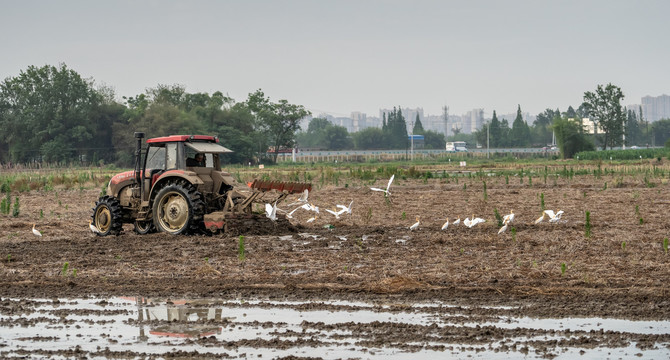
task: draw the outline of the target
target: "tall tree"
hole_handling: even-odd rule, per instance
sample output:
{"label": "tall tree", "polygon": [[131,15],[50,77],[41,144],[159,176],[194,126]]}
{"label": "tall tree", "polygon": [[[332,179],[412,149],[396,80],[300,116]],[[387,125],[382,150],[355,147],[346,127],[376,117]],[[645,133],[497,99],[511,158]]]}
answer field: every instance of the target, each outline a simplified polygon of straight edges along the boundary
{"label": "tall tree", "polygon": [[535,138],[543,146],[552,143],[552,131],[551,127],[554,119],[561,117],[559,109],[554,110],[547,108],[545,111],[537,115],[534,122]]}
{"label": "tall tree", "polygon": [[420,120],[419,114],[417,112],[414,124],[412,133],[416,135],[420,135],[424,133],[425,130],[424,129]]}
{"label": "tall tree", "polygon": [[520,104],[518,107],[517,114],[512,126],[511,135],[512,146],[517,147],[525,147],[529,145],[530,139],[530,132],[529,128],[527,124],[523,119],[520,107]]}
{"label": "tall tree", "polygon": [[604,134],[604,147],[610,146],[611,148],[622,143],[623,125],[627,117],[621,102],[624,98],[624,95],[619,87],[610,83],[604,87],[599,84],[595,92],[588,91],[584,93],[584,108],[588,115],[595,124],[601,128]]}
{"label": "tall tree", "polygon": [[489,132],[488,136],[489,147],[493,148],[500,147],[500,143],[502,142],[501,137],[502,139],[501,132],[501,124],[498,118],[495,110],[494,109],[492,119],[490,123],[490,127],[488,128]]}
{"label": "tall tree", "polygon": [[[269,98],[266,98],[264,93],[260,89],[248,96],[247,104],[252,112],[256,117],[261,130],[265,133],[270,143],[277,150],[282,148],[293,147],[295,143],[295,134],[299,128],[299,121],[311,113],[301,105],[290,104],[287,100],[281,100],[277,103],[270,102]],[[278,152],[272,153],[272,161],[276,162]]]}

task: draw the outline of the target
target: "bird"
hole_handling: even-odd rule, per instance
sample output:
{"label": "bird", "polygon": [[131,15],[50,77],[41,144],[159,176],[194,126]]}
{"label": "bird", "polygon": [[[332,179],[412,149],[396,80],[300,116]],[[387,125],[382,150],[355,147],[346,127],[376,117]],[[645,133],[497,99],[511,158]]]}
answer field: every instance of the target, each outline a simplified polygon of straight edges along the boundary
{"label": "bird", "polygon": [[485,220],[481,218],[475,218],[473,213],[471,220],[467,218],[464,220],[464,224],[469,228],[470,228],[478,224],[479,223],[485,222]]}
{"label": "bird", "polygon": [[339,219],[340,215],[347,211],[346,206],[345,208],[338,211],[336,211],[338,212],[328,209],[325,210],[335,216],[336,219]]}
{"label": "bird", "polygon": [[415,223],[409,227],[410,231],[415,230],[419,227],[420,222],[419,220],[419,216],[416,216],[416,223]]}
{"label": "bird", "polygon": [[513,221],[515,216],[513,212],[511,209],[510,214],[504,216],[502,220],[503,226],[499,229],[498,234],[500,234],[506,231],[508,227],[508,223],[509,224]]}
{"label": "bird", "polygon": [[499,229],[498,234],[500,234],[506,231],[508,227],[508,224],[506,223]]}
{"label": "bird", "polygon": [[33,224],[33,226],[32,231],[35,236],[39,236],[41,237],[42,235],[40,231],[36,229],[35,230],[35,225],[37,224]]}
{"label": "bird", "polygon": [[510,214],[508,214],[503,217],[502,223],[505,225],[512,222],[514,219],[515,215],[512,209],[510,212]]}
{"label": "bird", "polygon": [[311,218],[306,221],[308,223],[310,223],[316,220],[318,215],[313,215],[315,216]]}
{"label": "bird", "polygon": [[95,234],[99,234],[100,232],[99,230],[96,226],[92,224],[92,220],[89,219],[89,227],[91,231]]}
{"label": "bird", "polygon": [[546,219],[549,219],[549,222],[553,223],[558,221],[564,212],[561,210],[555,213],[554,212],[553,210],[544,210],[542,214],[535,222],[536,225]]}
{"label": "bird", "polygon": [[273,221],[276,221],[277,219],[276,211],[277,213],[276,201],[273,206],[268,203],[265,204],[266,217]]}
{"label": "bird", "polygon": [[319,214],[319,210],[318,206],[316,206],[312,204],[305,204],[300,207],[302,208],[309,211],[313,211]]}
{"label": "bird", "polygon": [[300,204],[306,204],[308,201],[309,190],[307,189],[305,189],[297,201],[286,206],[292,206]]}
{"label": "bird", "polygon": [[288,218],[292,218],[293,213],[299,209],[303,208],[302,207],[298,207],[294,209],[286,214],[287,219]]}
{"label": "bird", "polygon": [[460,217],[460,216],[455,220],[454,220],[452,224],[455,225],[457,225],[461,222]]}
{"label": "bird", "polygon": [[449,221],[447,217],[446,220],[446,222],[442,225],[441,230],[445,230],[447,229],[449,225]]}
{"label": "bird", "polygon": [[347,213],[349,214],[353,213],[352,212],[353,199],[348,206],[341,205],[337,205],[337,207],[341,209],[346,210]]}
{"label": "bird", "polygon": [[390,190],[391,183],[393,182],[395,174],[393,174],[389,180],[386,189],[382,189],[374,187],[369,188],[374,191],[378,191],[386,193],[385,194],[385,196],[387,196],[391,195]]}

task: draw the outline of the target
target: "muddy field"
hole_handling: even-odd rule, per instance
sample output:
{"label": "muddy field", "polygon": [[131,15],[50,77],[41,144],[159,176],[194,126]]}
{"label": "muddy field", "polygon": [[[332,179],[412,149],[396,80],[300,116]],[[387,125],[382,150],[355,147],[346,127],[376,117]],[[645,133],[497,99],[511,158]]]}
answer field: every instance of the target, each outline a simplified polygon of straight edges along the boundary
{"label": "muddy field", "polygon": [[[21,320],[24,326],[71,326],[65,315],[54,315],[55,324],[31,314],[70,303],[72,317],[119,306],[113,299],[125,298],[136,305],[118,321],[125,325],[149,324],[156,327],[173,323],[168,319],[152,319],[147,311],[157,305],[171,307],[203,301],[207,305],[191,306],[187,312],[242,308],[245,317],[268,308],[295,310],[301,317],[313,310],[325,314],[290,326],[271,313],[238,326],[252,329],[250,337],[224,340],[222,336],[239,325],[225,316],[201,317],[194,324],[217,328],[218,335],[197,331],[160,351],[109,348],[109,338],[95,336],[106,341],[90,349],[65,345],[54,350],[16,345],[20,340],[0,340],[0,353],[3,357],[42,356],[117,358],[164,356],[173,358],[246,357],[253,353],[267,358],[283,357],[350,358],[447,356],[452,357],[557,357],[590,354],[590,358],[615,357],[669,357],[670,332],[664,329],[670,319],[670,258],[662,240],[670,236],[670,188],[666,179],[654,179],[653,185],[639,177],[583,177],[533,180],[532,185],[517,178],[491,177],[484,182],[478,178],[411,180],[395,179],[388,203],[382,193],[370,191],[369,186],[385,187],[387,179],[378,179],[374,184],[355,182],[313,190],[309,200],[322,209],[315,222],[305,223],[313,214],[299,209],[288,227],[275,226],[223,235],[170,236],[162,234],[136,235],[128,225],[119,237],[97,237],[88,230],[88,220],[99,190],[35,191],[19,194],[21,209],[19,217],[0,215],[0,323],[6,334]],[[651,332],[609,328],[592,323],[588,330],[569,329],[559,325],[503,327],[504,319],[536,319],[615,319],[638,324],[655,323],[661,330]],[[361,311],[387,315],[366,323],[352,319],[330,322],[327,315]],[[547,209],[565,211],[560,222],[533,224],[540,215],[542,198]],[[514,210],[513,228],[499,235],[494,209],[502,215]],[[471,228],[453,224],[441,231],[445,218],[462,220],[473,215],[487,220]],[[353,212],[338,219],[322,210],[353,201]],[[54,340],[36,333],[21,340],[37,345]],[[239,235],[244,235],[244,260],[240,260]],[[591,237],[586,237],[586,211],[590,213]],[[265,328],[276,328],[266,336],[252,335]],[[96,309],[84,310],[75,305],[91,302]],[[44,234],[39,238],[31,233],[33,224]],[[326,351],[336,339],[346,344]],[[410,316],[406,321],[391,321],[397,315]],[[418,230],[408,230],[419,216]],[[433,320],[417,320],[408,313]],[[130,345],[141,343],[141,335]]]}

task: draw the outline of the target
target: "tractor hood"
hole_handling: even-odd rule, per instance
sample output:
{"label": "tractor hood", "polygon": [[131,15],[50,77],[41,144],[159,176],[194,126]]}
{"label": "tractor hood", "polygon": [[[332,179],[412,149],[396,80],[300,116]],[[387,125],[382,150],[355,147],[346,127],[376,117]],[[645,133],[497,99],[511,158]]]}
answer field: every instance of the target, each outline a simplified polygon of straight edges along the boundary
{"label": "tractor hood", "polygon": [[229,149],[215,143],[205,142],[187,142],[184,144],[199,153],[229,153],[234,151]]}

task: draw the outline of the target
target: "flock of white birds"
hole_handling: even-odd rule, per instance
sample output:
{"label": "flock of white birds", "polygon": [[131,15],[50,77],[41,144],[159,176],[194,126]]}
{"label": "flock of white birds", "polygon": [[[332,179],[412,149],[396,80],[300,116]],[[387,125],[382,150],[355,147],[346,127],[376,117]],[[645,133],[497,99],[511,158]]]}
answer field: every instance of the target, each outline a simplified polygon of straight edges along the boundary
{"label": "flock of white birds", "polygon": [[[273,205],[266,203],[265,207],[266,216],[274,222],[277,218],[277,211],[285,213],[287,218],[293,218],[293,214],[298,210],[302,209],[314,212],[314,216],[309,219],[305,222],[310,223],[316,220],[319,214],[319,207],[309,202],[308,198],[309,194],[309,190],[305,190],[296,202],[286,205],[289,207],[300,205],[291,211],[278,209],[276,201]],[[533,223],[537,224],[545,220],[554,223],[559,221],[564,211],[544,210],[539,218]],[[336,204],[337,211],[326,209],[327,212],[339,219],[342,214],[352,214],[352,210],[353,200],[348,206]],[[516,217],[512,209],[509,214],[505,215],[502,219],[502,227],[499,229],[498,234],[504,233]],[[480,223],[486,222],[484,218],[475,217],[473,213],[472,217],[466,218],[462,222],[466,227],[471,228]],[[385,197],[391,196],[390,188],[395,176],[396,175],[392,175],[385,189],[370,187],[372,191],[383,192]],[[410,231],[418,229],[421,223],[419,216],[416,216],[416,222],[409,227]],[[440,230],[447,230],[450,224],[448,217]],[[451,223],[452,226],[461,224],[461,218],[459,217]]]}
{"label": "flock of white birds", "polygon": [[[320,213],[319,207],[313,204],[308,201],[309,191],[306,189],[296,201],[286,206],[289,207],[300,205],[290,211],[277,208],[277,201],[273,204],[266,203],[265,206],[266,217],[273,221],[277,221],[277,211],[285,213],[286,218],[293,218],[293,214],[300,209],[313,212],[315,214],[305,222],[310,223],[315,221]],[[539,218],[533,223],[537,224],[545,220],[554,223],[559,221],[564,211],[544,210]],[[337,211],[326,209],[325,211],[333,215],[336,219],[345,214],[352,214],[353,199],[348,206],[344,205],[336,205]],[[502,220],[503,226],[499,229],[498,234],[505,232],[516,217],[512,209],[509,214],[505,215]],[[480,223],[486,222],[486,220],[473,215],[467,218],[462,221],[463,225],[471,228]],[[385,197],[391,196],[390,188],[395,176],[396,175],[392,175],[385,189],[370,187],[372,191],[383,192]],[[447,230],[450,225],[454,226],[462,223],[459,217],[450,224],[448,217],[440,230]],[[419,216],[416,216],[416,222],[409,227],[410,231],[418,229],[421,223]],[[89,219],[89,227],[92,232],[97,234],[99,231]],[[35,228],[35,224],[33,224],[32,232],[36,236],[42,236],[41,232]]]}

